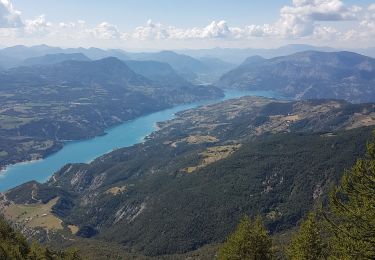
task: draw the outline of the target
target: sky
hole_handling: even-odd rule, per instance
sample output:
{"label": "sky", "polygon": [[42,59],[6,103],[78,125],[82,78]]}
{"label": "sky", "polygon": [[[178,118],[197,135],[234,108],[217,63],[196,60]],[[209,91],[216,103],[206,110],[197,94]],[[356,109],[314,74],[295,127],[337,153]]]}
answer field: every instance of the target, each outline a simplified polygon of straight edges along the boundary
{"label": "sky", "polygon": [[275,0],[269,1],[259,0],[105,0],[90,1],[84,0],[0,0],[0,46],[10,46],[18,44],[30,45],[45,44],[63,47],[90,47],[135,49],[192,49],[222,47],[227,48],[272,48],[287,44],[306,44],[345,48],[363,48],[375,46],[375,0]]}

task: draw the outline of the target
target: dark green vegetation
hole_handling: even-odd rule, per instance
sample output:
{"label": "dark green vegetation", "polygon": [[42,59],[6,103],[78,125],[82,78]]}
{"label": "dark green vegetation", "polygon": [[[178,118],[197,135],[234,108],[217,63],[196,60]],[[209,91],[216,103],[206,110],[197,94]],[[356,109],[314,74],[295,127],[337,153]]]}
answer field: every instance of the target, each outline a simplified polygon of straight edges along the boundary
{"label": "dark green vegetation", "polygon": [[272,241],[265,228],[259,215],[253,222],[249,217],[244,217],[241,221],[233,234],[231,234],[227,240],[220,249],[218,256],[218,260],[267,260],[274,259],[274,254],[273,250]]}
{"label": "dark green vegetation", "polygon": [[[106,247],[120,248],[151,256],[170,255],[188,252],[209,244],[221,243],[233,230],[243,215],[260,215],[265,219],[265,224],[273,235],[289,231],[306,215],[317,202],[327,200],[326,192],[339,180],[344,169],[348,169],[365,150],[365,143],[371,136],[375,119],[375,106],[370,104],[355,105],[342,101],[326,101],[322,100],[289,102],[260,98],[243,98],[180,113],[176,119],[160,124],[161,129],[152,135],[147,142],[129,148],[119,149],[101,157],[89,164],[66,165],[45,184],[29,183],[7,192],[2,200],[5,211],[8,205],[28,203],[45,203],[54,198],[59,198],[53,209],[54,215],[63,221],[64,230],[48,232],[54,237],[50,243],[56,245],[78,245],[84,248],[90,247],[90,241],[104,241]],[[68,225],[78,227],[78,234],[85,238],[78,238],[70,233]],[[74,237],[76,242],[64,239],[61,233],[67,238]]]}
{"label": "dark green vegetation", "polygon": [[301,99],[330,98],[342,99],[354,102],[370,102],[375,101],[375,93],[373,87],[375,83],[375,59],[354,53],[346,52],[322,52],[306,51],[287,56],[268,59],[253,58],[245,61],[241,66],[222,76],[218,84],[223,87],[257,90],[272,90],[280,93],[286,96]]}
{"label": "dark green vegetation", "polygon": [[316,214],[310,213],[307,217],[301,224],[299,230],[293,234],[290,244],[286,249],[286,252],[285,252],[289,259],[297,260],[300,259],[312,260],[319,259],[327,259],[330,251],[327,241],[327,236],[322,236],[324,226],[322,220],[318,221]]}
{"label": "dark green vegetation", "polygon": [[[293,260],[346,259],[375,259],[375,253],[375,181],[375,144],[374,136],[372,142],[368,143],[366,156],[358,160],[350,171],[346,171],[339,185],[332,190],[329,203],[321,208],[315,213],[309,213],[306,219],[302,222],[298,231],[294,233],[286,250],[279,245],[277,249],[279,256],[283,256]],[[257,217],[256,221],[252,222],[248,217],[244,217],[238,225],[234,233],[229,236],[224,244],[219,249],[219,259],[246,259],[250,260],[265,259],[276,259],[274,253],[276,248],[272,246],[272,241],[264,227],[261,218]]]}
{"label": "dark green vegetation", "polygon": [[41,246],[36,242],[31,244],[30,246],[23,235],[15,231],[0,217],[0,259],[5,260],[36,260],[40,259],[51,260],[78,260],[82,258],[80,256],[77,250],[57,251],[53,251],[48,249]]}
{"label": "dark green vegetation", "polygon": [[[0,72],[0,167],[20,161],[36,159],[51,153],[61,148],[64,140],[76,140],[89,138],[104,133],[104,129],[145,114],[171,107],[178,104],[214,98],[222,96],[222,91],[213,87],[196,86],[175,75],[172,70],[166,72],[166,76],[158,78],[154,81],[134,72],[123,62],[115,58],[108,58],[96,61],[68,61],[46,66],[20,67]],[[146,71],[148,65],[142,63],[139,67],[144,66]],[[174,79],[171,85],[170,77]]]}
{"label": "dark green vegetation", "polygon": [[375,259],[375,212],[374,208],[375,202],[375,142],[368,143],[366,157],[358,160],[351,170],[345,173],[338,187],[334,189],[330,196],[330,200],[328,212],[324,215],[329,226],[328,230],[332,233],[331,243],[333,248],[333,254],[339,259]]}

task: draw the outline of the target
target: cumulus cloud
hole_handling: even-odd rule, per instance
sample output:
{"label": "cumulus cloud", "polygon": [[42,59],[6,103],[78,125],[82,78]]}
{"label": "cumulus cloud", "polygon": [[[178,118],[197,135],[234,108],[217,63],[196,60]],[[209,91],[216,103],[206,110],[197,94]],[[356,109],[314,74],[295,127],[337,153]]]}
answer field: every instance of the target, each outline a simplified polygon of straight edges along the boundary
{"label": "cumulus cloud", "polygon": [[46,21],[45,15],[41,15],[32,20],[26,20],[25,23],[23,30],[23,32],[27,35],[38,36],[48,34],[52,28],[52,23]]}
{"label": "cumulus cloud", "polygon": [[[270,37],[289,38],[314,37],[327,38],[329,34],[338,35],[337,31],[332,27],[325,27],[320,25],[319,22],[356,20],[363,8],[356,6],[347,6],[340,0],[293,0],[291,5],[283,7],[280,11],[280,17],[274,24],[253,25],[249,25],[242,28],[229,26],[226,21],[214,21],[204,27],[200,28],[183,29],[170,26],[164,26],[159,23],[153,23],[150,19],[146,26],[136,27],[134,34],[126,34],[127,39],[131,38],[140,40],[161,39],[245,39],[253,37]],[[375,5],[371,5],[368,9],[375,9]]]}
{"label": "cumulus cloud", "polygon": [[201,34],[201,38],[227,38],[225,37],[231,36],[232,32],[229,28],[226,21],[220,21],[218,22],[214,21],[212,22],[202,30]]}
{"label": "cumulus cloud", "polygon": [[14,9],[12,3],[8,0],[0,0],[0,28],[15,28],[22,27],[23,25],[20,15],[20,12]]}
{"label": "cumulus cloud", "polygon": [[156,40],[165,39],[170,38],[169,29],[173,30],[171,29],[173,28],[165,28],[162,24],[158,23],[153,23],[151,19],[149,19],[146,24],[145,26],[140,26],[136,28],[135,29],[134,33],[131,35],[126,34],[124,37],[129,37],[129,36],[135,39],[143,40],[158,39]]}
{"label": "cumulus cloud", "polygon": [[126,39],[148,40],[152,39],[156,40],[171,39],[181,40],[188,39],[221,39],[236,38],[240,37],[244,30],[234,27],[229,27],[226,21],[213,21],[205,27],[200,28],[196,27],[187,29],[177,28],[173,26],[165,26],[159,23],[153,23],[150,19],[145,26],[140,26],[135,29],[134,33],[128,34],[124,34]]}
{"label": "cumulus cloud", "polygon": [[280,12],[280,19],[275,25],[279,30],[281,35],[288,37],[302,37],[312,35],[315,30],[316,22],[338,21],[353,20],[357,18],[357,14],[361,11],[361,8],[357,6],[348,7],[340,0],[293,0],[293,5],[283,7]]}
{"label": "cumulus cloud", "polygon": [[[65,21],[54,24],[47,21],[44,15],[39,16],[34,19],[22,21],[19,12],[15,10],[9,0],[0,0],[0,38],[8,38],[27,37],[28,41],[32,36],[41,41],[51,39],[65,41],[73,39],[83,42],[92,42],[96,40],[103,42],[123,44],[129,41],[135,42],[139,41],[152,43],[154,41],[168,41],[182,43],[187,40],[194,41],[207,40],[206,42],[229,42],[233,41],[244,42],[251,40],[256,40],[260,41],[264,38],[282,42],[294,40],[300,41],[327,42],[339,40],[356,42],[360,39],[365,39],[369,42],[375,43],[375,4],[363,7],[345,5],[342,0],[291,0],[290,4],[285,6],[280,9],[279,17],[267,24],[252,24],[240,27],[234,27],[223,20],[213,21],[201,27],[185,28],[180,28],[155,22],[149,20],[143,25],[137,27],[133,30],[126,32],[121,31],[117,26],[105,21],[92,27],[84,21],[67,22]],[[345,26],[335,27],[335,22],[352,21]]]}
{"label": "cumulus cloud", "polygon": [[88,30],[89,34],[95,38],[98,39],[104,40],[108,40],[119,39],[121,34],[116,26],[111,24],[107,22],[103,22],[93,28]]}

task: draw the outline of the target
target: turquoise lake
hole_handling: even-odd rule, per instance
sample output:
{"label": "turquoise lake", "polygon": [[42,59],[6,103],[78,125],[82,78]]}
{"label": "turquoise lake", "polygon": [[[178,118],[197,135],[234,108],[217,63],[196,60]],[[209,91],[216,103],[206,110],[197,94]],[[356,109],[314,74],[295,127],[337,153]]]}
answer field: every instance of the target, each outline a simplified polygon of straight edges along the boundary
{"label": "turquoise lake", "polygon": [[225,97],[217,100],[211,100],[203,102],[180,105],[172,108],[146,115],[130,121],[125,122],[113,128],[106,130],[106,135],[87,140],[66,143],[62,149],[42,160],[31,162],[20,163],[10,166],[5,170],[0,173],[0,191],[4,191],[15,187],[23,183],[34,180],[41,182],[45,182],[51,177],[53,173],[59,170],[63,166],[69,163],[86,163],[117,148],[128,147],[143,141],[145,137],[155,131],[157,122],[165,121],[175,117],[175,113],[200,106],[219,102],[221,101],[244,96],[253,96],[276,97],[274,93],[262,91],[239,91],[229,90],[225,92]]}

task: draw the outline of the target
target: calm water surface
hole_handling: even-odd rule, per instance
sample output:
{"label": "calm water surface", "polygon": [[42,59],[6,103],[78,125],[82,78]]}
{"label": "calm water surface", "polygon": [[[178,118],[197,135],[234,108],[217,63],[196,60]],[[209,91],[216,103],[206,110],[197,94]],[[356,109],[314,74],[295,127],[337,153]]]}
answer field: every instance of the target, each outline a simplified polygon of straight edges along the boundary
{"label": "calm water surface", "polygon": [[143,141],[146,136],[156,130],[156,123],[172,119],[175,117],[175,113],[185,110],[208,104],[215,103],[225,100],[245,96],[255,96],[276,97],[275,93],[260,91],[241,91],[229,90],[225,92],[225,97],[217,100],[212,100],[203,102],[180,105],[172,108],[146,115],[130,121],[125,122],[118,126],[107,130],[105,135],[91,139],[82,141],[70,142],[64,145],[63,149],[53,154],[42,160],[32,162],[20,163],[10,166],[5,170],[0,173],[0,191],[4,191],[29,181],[35,180],[39,182],[44,182],[48,180],[52,174],[68,163],[87,163],[98,157],[115,149],[123,147],[128,147]]}

